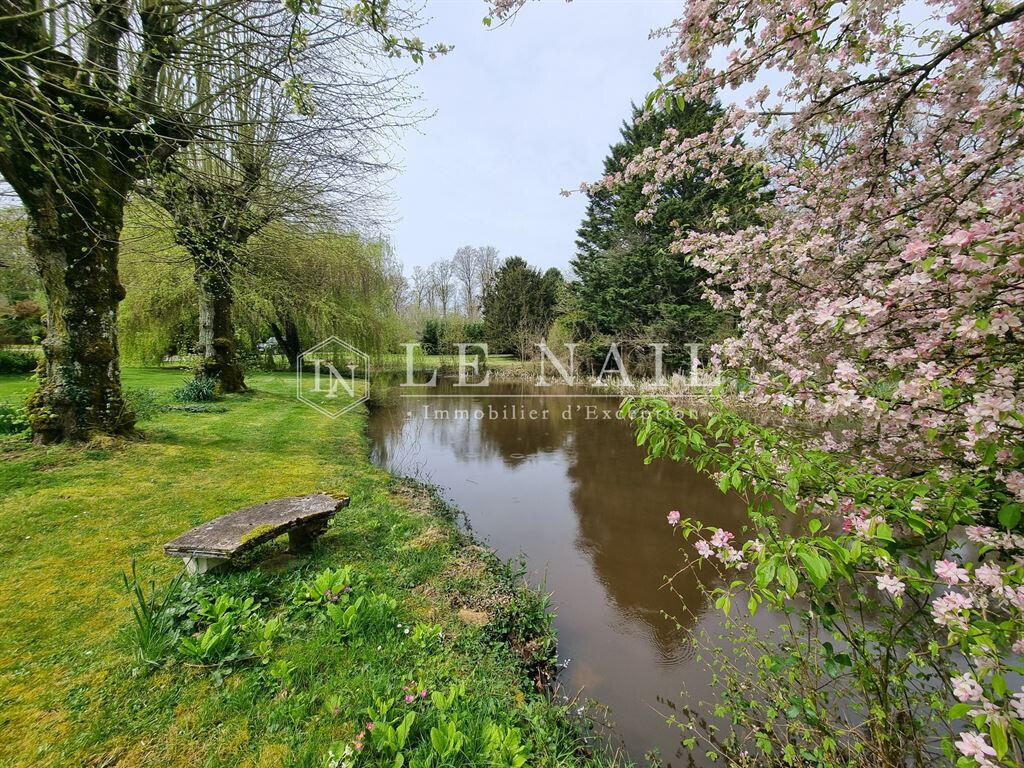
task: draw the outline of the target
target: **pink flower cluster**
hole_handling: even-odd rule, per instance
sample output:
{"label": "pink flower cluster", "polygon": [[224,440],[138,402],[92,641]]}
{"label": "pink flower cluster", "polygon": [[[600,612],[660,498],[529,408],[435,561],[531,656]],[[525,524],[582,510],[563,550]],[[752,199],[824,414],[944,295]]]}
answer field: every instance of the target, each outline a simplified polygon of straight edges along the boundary
{"label": "pink flower cluster", "polygon": [[763,544],[756,539],[747,542],[741,550],[730,543],[736,538],[732,532],[722,529],[714,529],[710,539],[698,539],[694,545],[698,555],[703,559],[717,558],[723,565],[740,570],[746,569],[751,563],[745,559],[745,550],[755,553],[761,551]]}

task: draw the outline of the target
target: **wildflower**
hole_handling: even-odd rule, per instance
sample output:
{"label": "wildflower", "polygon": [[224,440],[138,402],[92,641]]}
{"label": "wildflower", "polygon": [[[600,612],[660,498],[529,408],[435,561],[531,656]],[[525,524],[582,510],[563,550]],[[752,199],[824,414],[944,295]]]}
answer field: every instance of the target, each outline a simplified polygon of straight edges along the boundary
{"label": "wildflower", "polygon": [[713,550],[706,540],[698,540],[695,545],[696,550],[699,556],[703,558],[708,558],[712,556]]}
{"label": "wildflower", "polygon": [[422,691],[421,689],[419,696],[422,700],[426,698],[428,694],[428,690],[427,689],[423,689]]}
{"label": "wildflower", "polygon": [[673,510],[668,513],[667,518],[669,525],[674,526],[678,525],[681,519],[681,515],[680,512],[676,510]]}
{"label": "wildflower", "polygon": [[955,585],[960,582],[969,582],[969,577],[968,572],[964,568],[957,566],[954,562],[947,560],[940,560],[935,563],[934,568],[935,573],[938,578],[945,583],[951,586]]}
{"label": "wildflower", "polygon": [[888,592],[894,596],[898,596],[903,594],[906,588],[905,584],[894,576],[886,574],[880,575],[876,579],[878,589],[884,591]]}
{"label": "wildflower", "polygon": [[966,673],[952,678],[953,694],[960,702],[967,702],[978,701],[982,698],[983,690],[981,686],[970,673]]}
{"label": "wildflower", "polygon": [[996,751],[986,742],[985,736],[975,731],[964,731],[959,734],[960,738],[955,741],[955,744],[960,753],[969,758],[975,759],[979,764],[984,766],[990,764],[988,756],[996,757]]}
{"label": "wildflower", "polygon": [[1022,636],[1013,643],[1012,648],[1013,653],[1020,655],[1024,655],[1024,636]]}
{"label": "wildflower", "polygon": [[409,704],[413,702],[415,700],[415,696],[411,694],[406,694],[404,698],[405,703]]}
{"label": "wildflower", "polygon": [[368,721],[365,726],[365,731],[367,732],[371,732],[373,731],[375,727],[375,723],[372,721]]}

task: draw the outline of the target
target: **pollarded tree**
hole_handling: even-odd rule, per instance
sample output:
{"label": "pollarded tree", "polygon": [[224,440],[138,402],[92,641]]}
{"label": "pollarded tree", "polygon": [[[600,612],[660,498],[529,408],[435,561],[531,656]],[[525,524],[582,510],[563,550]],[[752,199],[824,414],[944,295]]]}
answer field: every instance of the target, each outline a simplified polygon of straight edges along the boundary
{"label": "pollarded tree", "polygon": [[[216,77],[199,91],[193,73],[201,61],[213,66],[231,54],[217,45],[218,32],[253,13],[281,16],[281,39],[291,35],[283,20],[289,13],[274,4],[228,0],[129,3],[124,0],[52,2],[13,0],[3,5],[0,30],[0,172],[21,199],[28,216],[27,242],[42,277],[48,301],[48,334],[44,343],[45,371],[30,404],[30,419],[38,439],[45,441],[83,437],[94,431],[120,433],[132,429],[132,419],[121,401],[116,312],[123,293],[117,270],[118,246],[126,199],[134,184],[200,132],[212,105],[230,84]],[[174,93],[174,106],[168,103],[168,93]]]}
{"label": "pollarded tree", "polygon": [[[137,182],[148,177],[186,144],[199,140],[212,128],[216,107],[242,84],[264,79],[276,81],[299,103],[309,86],[289,69],[290,52],[300,49],[310,35],[301,21],[305,3],[253,0],[7,0],[0,9],[0,173],[21,199],[28,216],[27,240],[47,293],[48,331],[44,345],[45,371],[30,403],[30,420],[39,441],[87,437],[91,432],[125,433],[134,425],[122,402],[117,335],[117,310],[124,293],[118,277],[118,248],[127,197]],[[386,51],[407,51],[418,61],[428,52],[418,39],[401,38],[389,31],[376,0],[363,0],[344,10],[318,4],[313,31],[321,36],[342,18],[346,24],[373,28]],[[241,30],[261,36],[259,44],[277,52],[258,72],[239,67],[227,30]]]}
{"label": "pollarded tree", "polygon": [[[327,29],[317,28],[289,52],[288,68],[303,84],[300,104],[268,78],[241,84],[225,97],[218,110],[217,130],[204,141],[178,153],[143,191],[173,216],[175,239],[191,257],[200,294],[200,347],[204,358],[197,375],[216,378],[224,392],[244,390],[243,369],[237,353],[233,315],[235,272],[259,269],[260,265],[244,258],[247,241],[274,220],[322,225],[329,220],[343,218],[351,225],[374,215],[376,177],[386,166],[383,143],[393,130],[412,121],[404,112],[408,102],[402,73],[390,72],[379,61],[385,57],[376,31],[344,21]],[[230,30],[233,65],[247,71],[266,67],[274,52],[259,47],[259,32]],[[400,10],[388,5],[387,28],[407,22]]]}

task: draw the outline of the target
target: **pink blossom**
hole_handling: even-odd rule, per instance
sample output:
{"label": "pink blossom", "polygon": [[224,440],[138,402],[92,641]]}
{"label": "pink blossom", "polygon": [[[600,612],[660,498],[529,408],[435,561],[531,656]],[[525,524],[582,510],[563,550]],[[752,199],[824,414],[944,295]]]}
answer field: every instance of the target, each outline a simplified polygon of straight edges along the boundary
{"label": "pink blossom", "polygon": [[935,622],[943,626],[965,628],[967,623],[960,613],[973,607],[973,599],[960,592],[949,592],[934,600],[931,609]]}
{"label": "pink blossom", "polygon": [[700,539],[695,544],[695,548],[699,556],[703,558],[710,558],[713,554],[713,550],[706,540]]}
{"label": "pink blossom", "polygon": [[969,577],[968,572],[963,568],[958,566],[954,562],[946,560],[940,560],[935,563],[934,570],[937,577],[948,585],[955,585],[960,582],[968,583]]}
{"label": "pink blossom", "polygon": [[975,577],[977,581],[983,585],[994,589],[1003,587],[1001,568],[996,564],[985,563],[977,568],[975,572]]}
{"label": "pink blossom", "polygon": [[953,677],[951,681],[954,695],[960,702],[971,702],[978,701],[982,698],[983,691],[982,687],[970,673],[966,673],[962,675]]}
{"label": "pink blossom", "polygon": [[965,530],[968,539],[974,543],[985,544],[990,542],[992,535],[996,533],[995,529],[987,526],[975,525],[973,526],[968,526]]}
{"label": "pink blossom", "polygon": [[1020,720],[1024,720],[1024,693],[1018,692],[1012,695],[1010,704],[1015,716]]}
{"label": "pink blossom", "polygon": [[679,524],[681,517],[680,511],[675,510],[668,512],[667,518],[669,525],[673,526],[673,527]]}
{"label": "pink blossom", "polygon": [[712,536],[710,542],[713,547],[724,547],[734,538],[734,534],[723,529],[718,529]]}
{"label": "pink blossom", "polygon": [[927,254],[929,248],[928,244],[920,239],[914,239],[907,243],[903,250],[902,257],[905,261],[912,263],[917,263],[924,259]]}
{"label": "pink blossom", "polygon": [[959,738],[954,742],[960,753],[969,758],[975,759],[982,765],[986,765],[990,762],[987,758],[996,756],[996,751],[987,743],[984,735],[974,731],[964,731],[959,734]]}
{"label": "pink blossom", "polygon": [[887,592],[894,596],[902,595],[905,592],[906,586],[902,581],[895,577],[887,574],[883,574],[876,577],[877,586],[879,590]]}

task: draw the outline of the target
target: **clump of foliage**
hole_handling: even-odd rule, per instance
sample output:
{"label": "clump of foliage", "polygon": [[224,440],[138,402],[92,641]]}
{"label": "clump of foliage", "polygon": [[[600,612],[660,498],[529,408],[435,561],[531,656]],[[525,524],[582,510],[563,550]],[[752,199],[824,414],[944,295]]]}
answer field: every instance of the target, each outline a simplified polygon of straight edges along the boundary
{"label": "clump of foliage", "polygon": [[193,378],[186,379],[180,387],[172,391],[172,397],[179,402],[209,402],[216,399],[216,381],[212,378],[201,376],[197,376]]}
{"label": "clump of foliage", "polygon": [[7,374],[23,374],[32,372],[36,370],[39,361],[35,354],[24,352],[2,349],[0,349],[0,373]]}
{"label": "clump of foliage", "polygon": [[0,434],[8,435],[22,433],[29,430],[30,426],[27,409],[23,404],[14,404],[7,402],[0,402]]}
{"label": "clump of foliage", "polygon": [[[420,344],[425,354],[448,355],[458,354],[458,344],[477,344],[487,340],[485,323],[478,321],[468,321],[459,316],[450,316],[443,318],[428,318],[424,323],[424,327],[420,337]],[[470,348],[469,353],[476,351]]]}
{"label": "clump of foliage", "polygon": [[182,588],[182,576],[178,577],[162,588],[157,588],[154,581],[149,582],[148,594],[138,577],[135,561],[132,561],[131,576],[122,572],[122,581],[129,596],[133,622],[128,631],[132,648],[137,659],[148,665],[157,665],[163,661],[178,641],[178,637],[173,610]]}
{"label": "clump of foliage", "polygon": [[124,387],[122,391],[122,396],[125,408],[133,413],[137,422],[147,421],[151,420],[160,412],[161,408],[158,395],[154,389],[150,388]]}
{"label": "clump of foliage", "polygon": [[[726,224],[736,229],[749,223],[765,180],[755,168],[738,166],[717,180],[710,179],[706,168],[695,167],[690,173],[677,175],[656,188],[657,202],[647,211],[652,192],[645,179],[634,178],[613,187],[596,187],[588,193],[587,211],[577,233],[577,254],[571,263],[579,281],[573,284],[579,319],[591,334],[606,335],[622,340],[667,342],[666,363],[672,365],[687,364],[682,344],[713,340],[723,323],[722,316],[703,295],[706,271],[670,249],[680,232],[714,230]],[[679,141],[707,132],[723,115],[720,106],[695,100],[680,104],[669,100],[664,108],[647,112],[634,105],[630,119],[620,129],[621,140],[612,146],[603,166],[605,175],[621,174],[634,157],[666,140]]]}
{"label": "clump of foliage", "polygon": [[524,359],[533,351],[536,343],[543,340],[552,322],[559,291],[564,282],[560,272],[553,268],[542,274],[520,257],[511,257],[505,261],[497,271],[492,282],[484,289],[483,308],[485,330],[491,352],[515,354]]}

